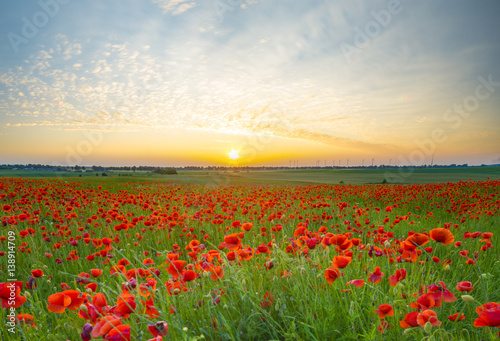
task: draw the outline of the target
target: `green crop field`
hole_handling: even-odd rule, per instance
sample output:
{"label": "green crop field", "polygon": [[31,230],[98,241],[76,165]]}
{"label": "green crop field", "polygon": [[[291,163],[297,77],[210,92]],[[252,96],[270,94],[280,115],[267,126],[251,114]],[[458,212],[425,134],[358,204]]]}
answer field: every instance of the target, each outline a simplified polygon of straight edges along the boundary
{"label": "green crop field", "polygon": [[322,169],[274,170],[224,171],[181,171],[176,175],[161,175],[149,172],[115,171],[107,172],[108,177],[102,177],[102,172],[96,173],[59,172],[16,170],[0,170],[0,177],[77,178],[84,181],[117,183],[122,182],[168,182],[184,184],[190,183],[195,184],[323,184],[381,184],[385,178],[389,184],[417,184],[468,181],[483,181],[488,179],[500,179],[500,167],[470,167],[466,168],[443,168],[427,169],[423,168],[407,169],[350,169],[328,170]]}

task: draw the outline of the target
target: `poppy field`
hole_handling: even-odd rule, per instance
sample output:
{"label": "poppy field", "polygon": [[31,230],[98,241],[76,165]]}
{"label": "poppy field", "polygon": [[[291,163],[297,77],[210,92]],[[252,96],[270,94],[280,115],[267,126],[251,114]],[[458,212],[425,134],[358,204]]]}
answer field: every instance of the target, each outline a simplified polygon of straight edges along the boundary
{"label": "poppy field", "polygon": [[250,185],[216,186],[182,184],[85,182],[72,179],[46,179],[0,178],[0,312],[2,340],[321,340],[492,340],[500,338],[500,254],[497,247],[500,224],[500,180],[410,185]]}

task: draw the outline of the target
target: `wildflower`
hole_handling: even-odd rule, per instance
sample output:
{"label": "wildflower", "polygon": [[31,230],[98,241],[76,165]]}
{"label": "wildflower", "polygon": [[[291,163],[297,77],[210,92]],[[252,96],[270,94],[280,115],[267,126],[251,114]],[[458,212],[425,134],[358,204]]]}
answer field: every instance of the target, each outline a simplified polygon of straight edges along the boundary
{"label": "wildflower", "polygon": [[271,306],[274,300],[273,297],[272,293],[268,291],[266,291],[263,301],[260,304],[260,306],[264,308],[265,307]]}
{"label": "wildflower", "polygon": [[38,278],[43,277],[43,275],[44,275],[42,270],[40,269],[34,269],[36,270],[31,270],[31,275],[32,273],[33,277]]}
{"label": "wildflower", "polygon": [[404,320],[399,322],[402,329],[403,328],[415,327],[419,326],[417,319],[418,316],[420,312],[419,311],[415,311],[405,315]]}
{"label": "wildflower", "polygon": [[377,266],[373,272],[374,273],[371,273],[368,279],[370,282],[375,283],[379,283],[382,279],[384,275],[385,274],[380,271],[380,267]]}
{"label": "wildflower", "polygon": [[432,310],[424,310],[417,315],[417,321],[418,325],[423,326],[428,322],[433,326],[440,326],[441,322],[437,319],[437,314]]}
{"label": "wildflower", "polygon": [[324,276],[326,280],[329,284],[332,284],[337,278],[341,276],[341,274],[339,270],[337,268],[329,267],[324,272]]}
{"label": "wildflower", "polygon": [[351,257],[343,256],[335,256],[333,259],[332,263],[332,267],[338,268],[341,269],[345,268],[348,264],[350,264],[352,260]]}
{"label": "wildflower", "polygon": [[475,287],[472,287],[472,283],[471,282],[463,281],[462,282],[458,282],[457,285],[456,289],[459,291],[466,292],[470,292]]}
{"label": "wildflower", "polygon": [[80,296],[79,292],[75,290],[67,290],[62,292],[50,295],[48,299],[49,306],[46,307],[50,311],[58,314],[63,313],[65,309],[74,310],[78,309],[84,302],[86,298],[85,296]]}
{"label": "wildflower", "polygon": [[166,322],[162,321],[159,321],[154,324],[149,324],[148,327],[149,332],[154,336],[152,337],[163,336],[167,335],[168,331],[168,325]]}
{"label": "wildflower", "polygon": [[384,319],[387,316],[392,316],[394,315],[394,311],[392,306],[388,304],[381,304],[383,305],[379,305],[378,309],[375,310],[376,314],[377,312],[380,319]]}
{"label": "wildflower", "polygon": [[497,305],[490,308],[481,310],[478,314],[478,318],[474,321],[474,327],[481,327],[485,326],[494,327],[499,327],[500,325],[500,306],[496,303],[494,302],[490,302],[496,304],[497,304]]}
{"label": "wildflower", "polygon": [[[23,286],[23,281],[14,281],[7,283],[0,283],[0,293],[1,305],[3,309],[12,308],[17,308],[26,302],[26,297],[20,296],[21,291]],[[14,297],[11,296],[12,292],[14,292]],[[12,301],[15,301],[14,305],[11,304]],[[10,289],[15,286],[14,290]],[[14,298],[14,300],[11,299]]]}
{"label": "wildflower", "polygon": [[454,241],[454,237],[453,235],[448,229],[444,228],[438,228],[431,230],[429,233],[430,238],[435,241],[438,242],[442,243],[443,245],[447,245],[453,243]]}
{"label": "wildflower", "polygon": [[378,327],[378,331],[383,334],[387,328],[388,329],[390,326],[390,325],[387,321],[381,321]]}
{"label": "wildflower", "polygon": [[456,313],[452,315],[450,315],[447,317],[449,320],[454,322],[458,320],[459,321],[464,320],[465,318],[464,314],[462,313]]}
{"label": "wildflower", "polygon": [[400,269],[396,270],[395,274],[390,276],[389,278],[389,282],[390,286],[394,287],[397,283],[405,278],[407,273],[406,269]]}
{"label": "wildflower", "polygon": [[364,284],[364,280],[362,279],[358,279],[356,280],[352,280],[346,283],[346,285],[353,285],[357,287],[362,287]]}
{"label": "wildflower", "polygon": [[107,315],[99,319],[92,330],[91,335],[94,338],[98,338],[98,337],[107,335],[113,328],[122,324],[122,319],[113,315]]}

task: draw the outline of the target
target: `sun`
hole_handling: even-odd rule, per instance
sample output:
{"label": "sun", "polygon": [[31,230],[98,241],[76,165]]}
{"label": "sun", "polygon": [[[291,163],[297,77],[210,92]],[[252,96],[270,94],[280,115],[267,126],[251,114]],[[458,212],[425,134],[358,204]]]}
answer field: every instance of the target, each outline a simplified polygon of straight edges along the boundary
{"label": "sun", "polygon": [[231,152],[228,153],[229,157],[231,160],[235,160],[239,158],[239,151],[237,150],[232,149]]}

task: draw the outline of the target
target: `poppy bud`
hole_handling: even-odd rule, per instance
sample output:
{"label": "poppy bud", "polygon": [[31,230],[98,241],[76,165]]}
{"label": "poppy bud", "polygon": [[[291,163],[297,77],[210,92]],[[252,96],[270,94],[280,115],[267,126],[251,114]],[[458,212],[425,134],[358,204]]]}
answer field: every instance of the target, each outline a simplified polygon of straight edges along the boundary
{"label": "poppy bud", "polygon": [[461,297],[463,301],[468,302],[473,302],[474,300],[474,298],[472,296],[468,295],[462,295]]}
{"label": "poppy bud", "polygon": [[430,334],[432,330],[432,326],[431,321],[430,323],[429,321],[425,323],[424,327],[424,331],[429,334]]}
{"label": "poppy bud", "polygon": [[83,327],[81,335],[80,335],[82,340],[85,341],[89,341],[91,338],[91,334],[93,327],[90,323],[88,323],[83,326]]}
{"label": "poppy bud", "polygon": [[411,328],[405,328],[403,334],[405,335],[409,334],[413,332],[413,329]]}

